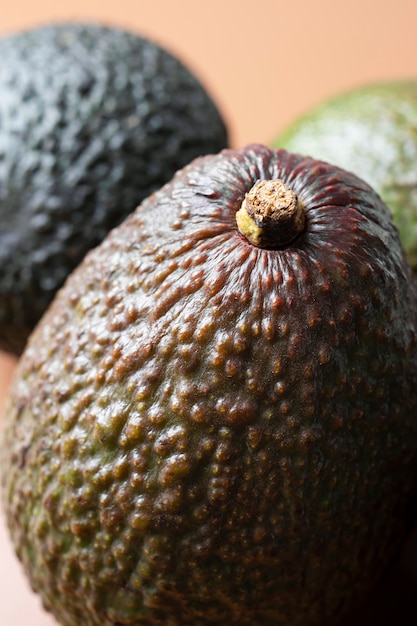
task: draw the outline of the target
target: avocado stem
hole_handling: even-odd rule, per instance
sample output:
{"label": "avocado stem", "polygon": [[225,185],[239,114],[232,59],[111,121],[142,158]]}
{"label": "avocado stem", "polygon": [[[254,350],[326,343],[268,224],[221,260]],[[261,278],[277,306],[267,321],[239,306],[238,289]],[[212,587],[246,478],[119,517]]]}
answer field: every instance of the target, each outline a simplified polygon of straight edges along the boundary
{"label": "avocado stem", "polygon": [[236,220],[239,232],[253,245],[263,248],[273,248],[285,246],[292,242],[304,229],[305,221],[304,209],[296,194],[280,179],[257,181],[245,196],[240,209],[236,212]]}

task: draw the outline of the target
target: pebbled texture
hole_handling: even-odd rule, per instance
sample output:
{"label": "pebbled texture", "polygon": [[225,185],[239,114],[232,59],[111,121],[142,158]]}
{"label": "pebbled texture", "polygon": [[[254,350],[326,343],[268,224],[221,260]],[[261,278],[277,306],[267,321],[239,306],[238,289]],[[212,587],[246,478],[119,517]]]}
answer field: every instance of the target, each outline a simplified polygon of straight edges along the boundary
{"label": "pebbled texture", "polygon": [[[255,145],[196,160],[145,202],[95,250],[89,253],[58,296],[34,333],[20,361],[6,410],[1,450],[4,504],[13,541],[34,589],[63,626],[222,626],[227,623],[242,626],[313,626],[333,623],[374,585],[400,549],[408,528],[410,499],[416,490],[416,288],[388,212],[375,192],[355,176],[321,162]],[[258,179],[281,178],[298,196],[306,211],[306,230],[286,248],[263,250],[252,246],[238,233],[234,217],[246,193]]]}
{"label": "pebbled texture", "polygon": [[29,334],[68,275],[88,250],[96,245],[148,195],[170,179],[175,171],[200,155],[218,151],[227,146],[227,132],[221,116],[203,87],[181,62],[160,47],[135,34],[95,24],[68,23],[41,27],[0,39],[0,267],[0,348],[20,355]]}

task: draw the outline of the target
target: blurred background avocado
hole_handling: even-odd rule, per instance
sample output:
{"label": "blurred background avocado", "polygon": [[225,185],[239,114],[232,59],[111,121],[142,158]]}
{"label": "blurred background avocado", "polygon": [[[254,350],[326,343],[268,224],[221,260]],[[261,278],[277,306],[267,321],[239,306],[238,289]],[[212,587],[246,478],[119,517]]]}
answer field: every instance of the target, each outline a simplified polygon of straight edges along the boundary
{"label": "blurred background avocado", "polygon": [[215,104],[197,78],[175,57],[149,39],[125,29],[106,26],[96,22],[61,22],[20,30],[15,34],[0,37],[0,241],[0,348],[20,356],[30,334],[64,281],[89,250],[99,244],[108,232],[119,224],[148,196],[170,180],[176,171],[197,157],[228,148],[227,128]]}

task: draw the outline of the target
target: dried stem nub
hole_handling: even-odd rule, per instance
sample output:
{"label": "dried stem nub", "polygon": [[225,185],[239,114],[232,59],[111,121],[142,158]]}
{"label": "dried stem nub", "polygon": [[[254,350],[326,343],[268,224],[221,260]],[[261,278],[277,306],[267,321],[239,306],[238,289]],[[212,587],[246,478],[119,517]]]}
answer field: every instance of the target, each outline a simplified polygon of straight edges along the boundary
{"label": "dried stem nub", "polygon": [[298,199],[295,193],[280,179],[257,181],[246,195],[239,210],[236,214],[236,220],[239,231],[253,245],[263,248],[273,248],[285,246],[292,242],[304,230],[305,216],[302,204]]}

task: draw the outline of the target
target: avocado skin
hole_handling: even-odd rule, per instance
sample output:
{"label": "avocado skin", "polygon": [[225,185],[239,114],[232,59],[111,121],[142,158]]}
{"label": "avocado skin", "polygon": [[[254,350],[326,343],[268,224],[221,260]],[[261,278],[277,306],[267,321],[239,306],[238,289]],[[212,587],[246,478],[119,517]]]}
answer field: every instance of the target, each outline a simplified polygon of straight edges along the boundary
{"label": "avocado skin", "polygon": [[417,169],[415,165],[417,160],[417,80],[397,80],[361,86],[339,94],[317,105],[289,125],[271,144],[275,146],[330,162],[354,173],[367,181],[381,197],[392,213],[392,218],[399,230],[401,240],[415,276],[417,276]]}
{"label": "avocado skin", "polygon": [[[255,145],[195,160],[146,201],[85,258],[66,283],[35,330],[19,362],[5,413],[0,456],[4,506],[13,542],[32,585],[61,624],[91,626],[224,626],[311,626],[334,623],[374,585],[398,553],[407,533],[409,503],[416,490],[417,432],[416,407],[416,292],[408,264],[386,207],[367,184],[347,172],[318,161]],[[238,233],[234,217],[246,193],[258,179],[280,178],[296,192],[306,211],[306,230],[286,248],[262,250],[251,245]]]}
{"label": "avocado skin", "polygon": [[4,37],[0,41],[0,265],[0,349],[20,355],[29,335],[69,273],[81,260],[87,251],[98,244],[110,229],[117,225],[146,197],[170,179],[175,171],[199,155],[216,152],[228,145],[226,126],[217,108],[203,87],[182,63],[159,46],[133,33],[93,23],[62,23],[43,26]]}

